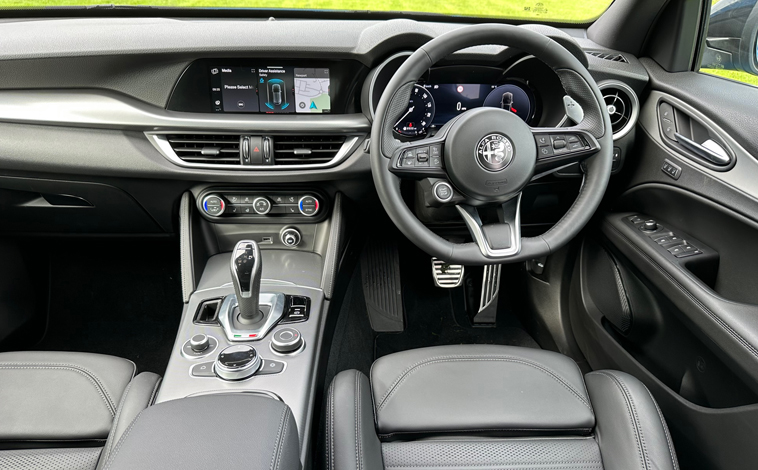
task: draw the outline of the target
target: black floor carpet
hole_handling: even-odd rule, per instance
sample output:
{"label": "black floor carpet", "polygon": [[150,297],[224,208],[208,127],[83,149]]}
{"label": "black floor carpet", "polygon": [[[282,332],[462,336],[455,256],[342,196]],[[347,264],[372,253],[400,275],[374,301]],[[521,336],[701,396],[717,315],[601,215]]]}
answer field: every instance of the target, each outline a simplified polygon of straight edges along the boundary
{"label": "black floor carpet", "polygon": [[50,251],[50,275],[48,320],[42,340],[29,349],[92,352],[112,355],[130,359],[136,363],[139,371],[148,371],[164,374],[177,332],[183,307],[181,294],[179,254],[178,242],[154,239],[137,241],[120,239],[100,241],[63,241],[53,246]]}
{"label": "black floor carpet", "polygon": [[458,344],[496,344],[539,348],[538,344],[524,329],[514,313],[515,309],[520,307],[518,300],[518,284],[518,267],[503,266],[497,322],[496,327],[473,327],[466,313],[463,287],[448,290],[436,287],[432,278],[430,257],[407,242],[400,243],[400,261],[406,324],[405,330],[400,333],[382,333],[377,335],[375,341],[375,358],[396,352],[421,347]]}

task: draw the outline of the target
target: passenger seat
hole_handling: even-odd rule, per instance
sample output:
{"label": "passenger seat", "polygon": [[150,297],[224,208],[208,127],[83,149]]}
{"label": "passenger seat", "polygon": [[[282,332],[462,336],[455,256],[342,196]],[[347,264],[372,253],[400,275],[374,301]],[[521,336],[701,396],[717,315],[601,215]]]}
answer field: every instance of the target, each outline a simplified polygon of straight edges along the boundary
{"label": "passenger seat", "polygon": [[136,375],[136,365],[128,360],[111,356],[87,353],[31,351],[0,353],[0,469],[31,469],[92,470],[100,468],[125,430],[138,414],[152,403],[161,380],[160,376],[147,372]]}

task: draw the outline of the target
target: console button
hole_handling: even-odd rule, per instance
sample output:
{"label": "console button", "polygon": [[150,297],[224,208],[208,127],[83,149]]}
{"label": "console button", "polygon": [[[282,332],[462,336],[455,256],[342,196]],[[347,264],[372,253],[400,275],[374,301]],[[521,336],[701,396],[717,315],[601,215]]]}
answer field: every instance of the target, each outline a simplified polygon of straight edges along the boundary
{"label": "console button", "polygon": [[200,353],[208,349],[210,345],[210,342],[208,336],[204,334],[198,334],[190,338],[190,346],[192,351]]}
{"label": "console button", "polygon": [[192,366],[191,371],[191,375],[194,377],[215,377],[216,375],[213,369],[213,362],[205,362],[207,363],[202,363]]}
{"label": "console button", "polygon": [[284,370],[285,364],[284,362],[274,360],[264,359],[260,369],[256,375],[269,375],[281,373]]}
{"label": "console button", "polygon": [[301,197],[298,203],[298,207],[302,215],[308,216],[309,217],[314,215],[318,212],[319,208],[319,203],[318,199],[313,196],[308,195]]}
{"label": "console button", "polygon": [[281,354],[287,354],[295,352],[303,346],[303,340],[301,334],[296,328],[286,327],[280,329],[273,334],[271,341],[271,346],[273,350]]}
{"label": "console button", "polygon": [[215,195],[209,195],[204,198],[202,202],[202,207],[204,211],[209,215],[214,216],[218,216],[222,215],[225,209],[225,203],[223,199],[219,196]]}
{"label": "console button", "polygon": [[268,214],[271,209],[271,202],[267,199],[263,197],[259,197],[254,200],[253,207],[256,213],[262,215]]}
{"label": "console button", "polygon": [[195,359],[207,356],[213,352],[218,347],[218,342],[214,337],[203,334],[195,335],[184,343],[181,350],[183,356],[189,359]]}
{"label": "console button", "polygon": [[214,367],[216,375],[225,380],[243,380],[255,374],[261,366],[261,359],[256,350],[251,346],[243,344],[228,347],[219,354]]}

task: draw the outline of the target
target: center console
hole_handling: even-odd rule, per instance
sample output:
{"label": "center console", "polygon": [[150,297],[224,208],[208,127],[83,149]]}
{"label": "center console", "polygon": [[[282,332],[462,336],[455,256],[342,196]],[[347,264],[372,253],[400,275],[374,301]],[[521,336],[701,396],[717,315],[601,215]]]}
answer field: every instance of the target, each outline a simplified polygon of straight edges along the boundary
{"label": "center console", "polygon": [[300,445],[300,460],[308,466],[316,378],[327,306],[332,293],[343,223],[341,194],[329,194],[317,188],[262,188],[203,186],[185,194],[180,206],[180,226],[183,288],[185,304],[176,342],[156,401],[158,405],[189,397],[223,394],[259,394],[287,405],[296,423]]}

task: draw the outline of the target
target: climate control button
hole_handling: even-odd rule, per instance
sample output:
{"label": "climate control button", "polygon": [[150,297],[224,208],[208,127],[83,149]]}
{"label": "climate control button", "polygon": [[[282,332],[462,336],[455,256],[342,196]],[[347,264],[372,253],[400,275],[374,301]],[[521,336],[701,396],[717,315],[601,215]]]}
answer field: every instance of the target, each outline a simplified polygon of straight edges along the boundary
{"label": "climate control button", "polygon": [[256,213],[260,215],[264,215],[270,212],[272,207],[271,202],[267,199],[263,197],[259,197],[254,200],[253,204],[253,208]]}
{"label": "climate control button", "polygon": [[309,217],[313,216],[317,214],[319,210],[319,202],[317,198],[313,196],[308,195],[301,198],[298,203],[298,208],[301,214],[305,216]]}

